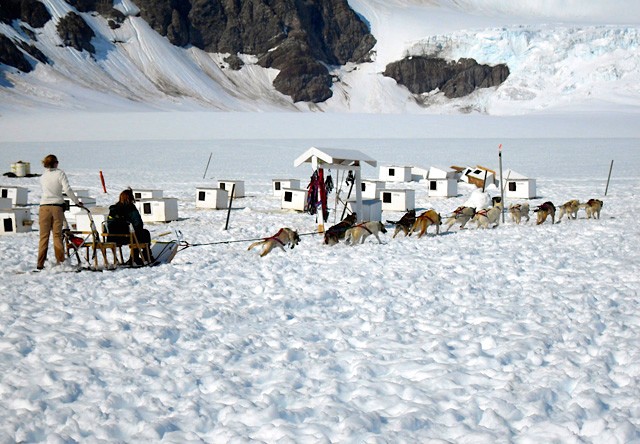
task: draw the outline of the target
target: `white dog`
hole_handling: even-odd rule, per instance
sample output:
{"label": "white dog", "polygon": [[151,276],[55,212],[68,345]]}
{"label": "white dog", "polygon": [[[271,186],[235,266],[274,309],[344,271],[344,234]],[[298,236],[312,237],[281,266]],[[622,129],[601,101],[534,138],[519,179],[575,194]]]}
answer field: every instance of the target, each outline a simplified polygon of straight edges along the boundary
{"label": "white dog", "polygon": [[529,213],[530,211],[530,207],[528,203],[522,203],[520,204],[511,204],[509,208],[510,213],[513,221],[517,224],[521,223],[522,218],[526,218],[527,223],[530,219]]}
{"label": "white dog", "polygon": [[473,219],[477,224],[477,228],[488,228],[490,224],[494,228],[499,225],[499,219],[502,211],[502,207],[493,207],[477,211]]}
{"label": "white dog", "polygon": [[253,243],[248,247],[248,251],[259,245],[263,245],[263,249],[259,257],[263,257],[266,255],[275,247],[279,247],[285,252],[285,246],[289,245],[293,249],[300,242],[300,238],[297,232],[289,228],[281,228],[275,235]]}
{"label": "white dog", "polygon": [[386,233],[387,231],[382,223],[378,221],[370,221],[358,224],[348,229],[345,233],[345,243],[353,245],[364,243],[365,239],[371,235],[375,236],[379,243],[382,243],[377,233]]}
{"label": "white dog", "polygon": [[467,222],[472,219],[475,214],[475,208],[471,207],[464,206],[460,206],[454,210],[452,215],[446,220],[445,225],[445,232],[449,230],[455,223],[460,223],[460,229],[464,229]]}

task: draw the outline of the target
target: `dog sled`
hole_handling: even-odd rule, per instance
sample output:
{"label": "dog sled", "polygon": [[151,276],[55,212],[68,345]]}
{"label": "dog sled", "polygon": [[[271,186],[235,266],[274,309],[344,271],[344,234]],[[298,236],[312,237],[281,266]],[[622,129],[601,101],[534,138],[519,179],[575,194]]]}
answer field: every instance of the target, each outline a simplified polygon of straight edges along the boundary
{"label": "dog sled", "polygon": [[[132,229],[129,234],[118,235],[108,232],[105,226],[100,233],[88,208],[84,208],[88,216],[90,227],[90,231],[75,231],[68,229],[63,230],[63,243],[69,264],[78,271],[87,270],[95,271],[112,270],[119,268],[136,268],[154,266],[170,263],[177,253],[182,242],[181,233],[176,232],[177,239],[166,241],[152,239],[150,243],[140,243]],[[124,260],[122,248],[129,248],[130,256],[129,261]],[[131,259],[137,250],[142,259],[140,263],[136,263]],[[117,242],[113,240],[113,236],[123,236],[123,239]]]}

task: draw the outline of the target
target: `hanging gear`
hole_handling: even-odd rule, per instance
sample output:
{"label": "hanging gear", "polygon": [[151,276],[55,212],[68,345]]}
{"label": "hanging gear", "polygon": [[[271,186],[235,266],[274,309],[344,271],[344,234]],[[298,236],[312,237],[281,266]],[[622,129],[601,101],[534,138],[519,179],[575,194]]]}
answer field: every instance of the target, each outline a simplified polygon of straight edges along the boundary
{"label": "hanging gear", "polygon": [[333,191],[334,187],[332,176],[329,174],[326,179],[325,182],[325,191],[327,195],[331,193]]}

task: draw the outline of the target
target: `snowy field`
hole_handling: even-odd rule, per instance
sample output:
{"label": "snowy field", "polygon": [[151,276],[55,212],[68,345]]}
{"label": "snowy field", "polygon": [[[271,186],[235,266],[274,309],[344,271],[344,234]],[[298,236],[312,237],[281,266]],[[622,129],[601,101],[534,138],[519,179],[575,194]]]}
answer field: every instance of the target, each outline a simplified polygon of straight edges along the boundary
{"label": "snowy field", "polygon": [[[32,233],[0,236],[0,442],[286,442],[627,443],[640,442],[640,236],[636,216],[640,210],[640,139],[626,139],[436,139],[244,140],[101,142],[0,143],[0,165],[5,168],[20,159],[31,162],[32,172],[40,172],[40,158],[55,152],[75,189],[88,189],[99,205],[111,205],[123,187],[163,189],[165,196],[179,198],[180,221],[147,225],[153,236],[177,230],[194,246],[179,252],[172,263],[152,268],[63,274],[50,267],[36,274],[37,222]],[[538,196],[531,204],[602,198],[604,207],[601,220],[587,220],[582,209],[577,220],[545,225],[506,223],[493,230],[451,228],[450,233],[417,237],[382,235],[383,245],[370,238],[361,246],[323,246],[314,216],[281,210],[279,199],[271,195],[272,178],[298,178],[305,187],[311,173],[309,165],[294,168],[292,161],[311,146],[358,149],[384,165],[444,166],[478,164],[498,169],[498,144],[503,143],[503,166],[537,178]],[[225,232],[226,211],[195,209],[196,186],[215,185],[217,179],[244,179],[247,197],[235,200]],[[299,247],[260,258],[243,240],[270,236],[285,225],[305,234]],[[445,216],[468,199],[472,189],[461,185],[456,199],[428,198],[426,183],[408,182],[393,187],[415,189],[417,210],[434,208]],[[32,219],[37,220],[39,192],[38,178],[2,179],[1,184],[28,187]],[[377,180],[379,170],[365,166],[362,177]],[[615,161],[607,197],[604,193],[611,159]],[[108,194],[102,192],[98,171],[105,175]],[[398,219],[403,213],[383,212],[383,219]],[[210,153],[213,158],[205,179],[203,175]],[[342,184],[333,170],[336,188]]]}

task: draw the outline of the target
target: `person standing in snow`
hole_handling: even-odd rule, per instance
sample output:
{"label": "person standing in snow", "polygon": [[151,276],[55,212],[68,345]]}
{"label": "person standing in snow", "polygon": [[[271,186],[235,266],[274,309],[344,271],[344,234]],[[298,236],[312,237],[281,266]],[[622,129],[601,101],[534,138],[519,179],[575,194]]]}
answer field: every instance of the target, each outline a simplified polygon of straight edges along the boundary
{"label": "person standing in snow", "polygon": [[[129,223],[133,228],[138,242],[149,244],[151,240],[150,232],[144,228],[141,216],[135,204],[135,198],[131,188],[127,188],[120,193],[118,202],[109,207],[109,214],[107,224],[109,233],[116,234],[129,234]],[[140,257],[137,248],[133,252],[133,256],[129,261],[138,265],[145,265]],[[115,241],[121,243],[122,239],[115,238]],[[144,257],[146,261],[150,261],[151,258]]]}
{"label": "person standing in snow", "polygon": [[37,269],[42,270],[46,261],[48,249],[50,233],[53,232],[53,243],[56,260],[58,264],[64,263],[65,258],[62,237],[63,226],[65,225],[64,209],[65,203],[63,192],[79,207],[84,207],[71,188],[65,172],[57,168],[59,163],[56,155],[50,154],[44,158],[42,162],[45,170],[40,179],[42,192],[39,209],[39,224],[40,236],[37,263]]}

